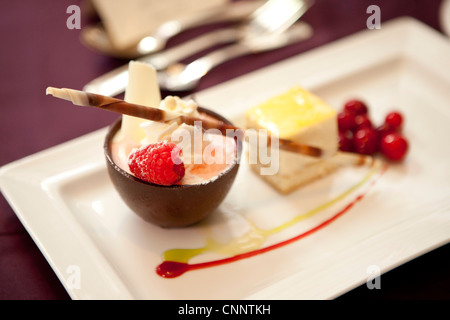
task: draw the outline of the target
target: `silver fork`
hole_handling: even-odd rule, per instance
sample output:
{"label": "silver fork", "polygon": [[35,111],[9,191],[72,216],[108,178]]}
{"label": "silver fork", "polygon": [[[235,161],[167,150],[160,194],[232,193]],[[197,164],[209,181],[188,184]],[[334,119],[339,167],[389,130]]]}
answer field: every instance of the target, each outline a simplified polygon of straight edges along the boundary
{"label": "silver fork", "polygon": [[263,35],[266,33],[274,34],[275,33],[281,33],[284,31],[300,18],[313,4],[315,0],[268,0],[264,5],[260,7],[252,14],[246,24],[243,26],[245,30],[245,36],[250,37]]}
{"label": "silver fork", "polygon": [[171,91],[186,91],[195,88],[201,78],[207,74],[213,68],[229,60],[246,54],[272,50],[292,43],[310,37],[312,33],[312,29],[308,25],[300,23],[293,25],[308,9],[313,3],[313,1],[300,0],[269,0],[265,5],[255,11],[252,18],[240,30],[240,39],[238,43],[212,52],[186,65],[180,63],[176,63],[168,66],[165,70],[158,72],[158,80],[161,87]]}
{"label": "silver fork", "polygon": [[281,33],[271,34],[267,34],[263,37],[250,38],[233,45],[228,46],[214,51],[186,65],[178,63],[170,66],[165,70],[158,72],[158,81],[161,88],[171,91],[178,92],[193,90],[198,84],[201,78],[215,67],[225,62],[240,56],[262,52],[277,49],[308,38],[312,35],[312,29],[307,23],[299,22],[291,26],[286,30]]}
{"label": "silver fork", "polygon": [[157,70],[162,70],[167,68],[171,65],[180,61],[196,53],[219,44],[231,43],[238,41],[246,41],[255,38],[259,38],[269,34],[272,35],[282,33],[305,13],[313,3],[313,0],[268,0],[265,4],[261,6],[246,19],[237,27],[226,28],[217,30],[200,36],[165,51],[140,58],[137,60],[151,64]]}

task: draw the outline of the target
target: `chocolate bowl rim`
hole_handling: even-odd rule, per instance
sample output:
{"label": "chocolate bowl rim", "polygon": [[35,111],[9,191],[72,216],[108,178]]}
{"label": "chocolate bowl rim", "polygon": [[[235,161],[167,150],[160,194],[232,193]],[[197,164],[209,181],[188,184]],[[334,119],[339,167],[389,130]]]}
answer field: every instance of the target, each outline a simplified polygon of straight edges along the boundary
{"label": "chocolate bowl rim", "polygon": [[[139,183],[163,188],[174,189],[178,189],[196,187],[213,182],[227,173],[234,167],[239,164],[241,149],[240,147],[241,141],[236,141],[236,150],[235,155],[236,161],[231,164],[227,169],[222,172],[214,179],[210,180],[206,183],[192,184],[180,184],[168,185],[170,186],[156,184],[145,181],[138,178],[124,170],[120,167],[113,161],[111,151],[110,144],[114,136],[121,127],[122,117],[120,117],[111,124],[108,128],[107,133],[105,137],[103,148],[104,148],[104,153],[108,162],[114,167],[114,169],[127,178]],[[197,110],[201,113],[204,113],[223,122],[227,124],[232,125],[232,124],[229,120],[217,113],[213,111],[199,106]]]}

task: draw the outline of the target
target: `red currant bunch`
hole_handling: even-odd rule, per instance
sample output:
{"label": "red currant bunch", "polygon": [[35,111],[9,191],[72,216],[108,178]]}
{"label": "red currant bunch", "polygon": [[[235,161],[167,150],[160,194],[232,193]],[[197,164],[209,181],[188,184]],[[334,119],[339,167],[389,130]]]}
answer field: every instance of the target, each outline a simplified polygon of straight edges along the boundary
{"label": "red currant bunch", "polygon": [[358,99],[354,99],[346,102],[337,117],[339,133],[339,147],[341,151],[352,152],[368,155],[373,155],[379,152],[388,159],[392,161],[400,161],[404,159],[407,153],[409,146],[408,141],[402,133],[404,118],[402,114],[397,111],[393,111],[387,114],[383,123],[379,126],[375,127],[369,115],[369,109],[366,103]]}

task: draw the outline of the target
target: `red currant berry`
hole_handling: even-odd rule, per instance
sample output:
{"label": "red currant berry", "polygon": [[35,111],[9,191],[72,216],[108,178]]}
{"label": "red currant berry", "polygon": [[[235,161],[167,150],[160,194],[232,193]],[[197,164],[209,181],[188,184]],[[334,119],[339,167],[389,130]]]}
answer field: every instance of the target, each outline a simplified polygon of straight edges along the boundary
{"label": "red currant berry", "polygon": [[395,130],[399,131],[400,130],[403,123],[403,115],[398,112],[391,112],[386,115],[385,122],[388,126]]}
{"label": "red currant berry", "polygon": [[367,115],[368,114],[360,114],[355,116],[355,125],[356,129],[358,129],[366,127],[372,128],[372,123],[370,119]]}
{"label": "red currant berry", "polygon": [[354,99],[355,100],[351,100],[345,103],[344,107],[344,111],[349,112],[355,114],[366,114],[368,113],[368,109],[365,103],[360,100]]}
{"label": "red currant berry", "polygon": [[352,152],[353,150],[353,134],[349,131],[345,132],[339,132],[339,150],[346,152]]}
{"label": "red currant berry", "polygon": [[356,131],[353,138],[353,143],[354,151],[361,154],[372,155],[377,151],[378,147],[378,135],[374,129],[368,127],[364,127]]}
{"label": "red currant berry", "polygon": [[380,145],[380,149],[383,155],[390,160],[394,161],[398,161],[402,160],[405,156],[408,150],[409,146],[408,142],[401,134],[397,133],[388,134],[381,139]]}
{"label": "red currant berry", "polygon": [[353,113],[349,113],[343,111],[338,113],[337,117],[338,121],[338,127],[340,132],[344,132],[348,130],[353,130],[355,127],[355,116]]}
{"label": "red currant berry", "polygon": [[385,123],[375,129],[380,139],[381,139],[388,134],[396,132],[394,128],[390,127],[387,123]]}

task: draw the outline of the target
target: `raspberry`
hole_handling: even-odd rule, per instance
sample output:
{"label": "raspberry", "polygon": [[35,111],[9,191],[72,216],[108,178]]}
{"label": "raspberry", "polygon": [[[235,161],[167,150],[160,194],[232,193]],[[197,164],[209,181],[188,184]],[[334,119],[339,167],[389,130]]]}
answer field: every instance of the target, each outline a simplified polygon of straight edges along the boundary
{"label": "raspberry", "polygon": [[183,179],[185,172],[185,168],[183,163],[179,157],[182,150],[175,144],[167,142],[161,142],[159,143],[151,144],[135,150],[129,156],[128,164],[131,172],[138,178],[144,181],[160,185],[172,185]]}

